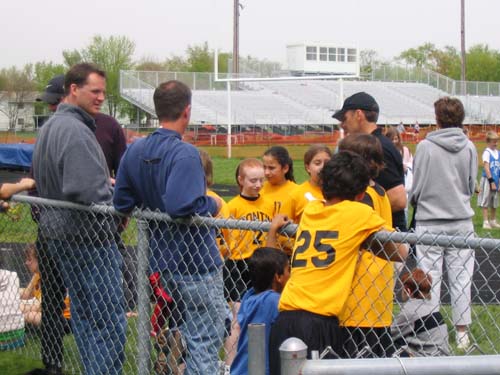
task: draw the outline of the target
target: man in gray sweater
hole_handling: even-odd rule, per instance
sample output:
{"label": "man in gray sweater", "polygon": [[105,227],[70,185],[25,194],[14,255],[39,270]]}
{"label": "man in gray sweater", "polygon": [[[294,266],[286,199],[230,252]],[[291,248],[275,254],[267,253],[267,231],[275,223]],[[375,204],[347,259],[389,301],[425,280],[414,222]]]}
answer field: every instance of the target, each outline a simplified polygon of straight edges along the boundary
{"label": "man in gray sweater", "polygon": [[[112,217],[82,211],[43,206],[39,220],[40,232],[47,244],[46,254],[40,254],[58,262],[71,299],[72,327],[86,374],[121,374],[123,364],[126,322],[125,318],[121,268],[122,259],[115,242],[116,223]],[[106,160],[94,134],[96,128],[94,118],[99,112],[104,99],[106,82],[105,73],[93,65],[84,63],[75,65],[66,73],[64,86],[66,97],[65,102],[59,105],[55,113],[44,125],[40,131],[33,155],[34,176],[40,197],[89,205],[93,203],[109,203],[112,198],[112,190]]]}
{"label": "man in gray sweater", "polygon": [[[471,198],[474,193],[478,167],[478,160],[475,146],[463,132],[462,125],[465,115],[463,106],[459,99],[444,97],[434,103],[438,130],[429,133],[426,138],[418,144],[414,160],[414,177],[410,200],[416,211],[416,233],[420,235],[427,233],[453,235],[469,237],[475,235],[472,219],[474,212],[471,206]],[[474,264],[474,251],[470,249],[460,249],[452,247],[429,246],[417,245],[417,265],[430,275],[434,281],[431,300],[422,301],[431,307],[430,312],[438,311],[441,293],[441,284],[443,272],[443,261],[447,268],[453,319],[457,332],[457,348],[468,349],[470,342],[466,329],[471,322],[471,286]]]}

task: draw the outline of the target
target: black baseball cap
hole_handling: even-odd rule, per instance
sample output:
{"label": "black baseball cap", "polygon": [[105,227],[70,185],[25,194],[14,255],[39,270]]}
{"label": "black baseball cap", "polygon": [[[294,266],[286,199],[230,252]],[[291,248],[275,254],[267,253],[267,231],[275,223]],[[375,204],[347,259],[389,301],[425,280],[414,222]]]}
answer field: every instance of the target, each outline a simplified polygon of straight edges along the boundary
{"label": "black baseball cap", "polygon": [[57,75],[51,79],[45,88],[45,90],[41,97],[37,98],[36,101],[42,101],[48,104],[55,105],[59,103],[64,96],[64,75]]}
{"label": "black baseball cap", "polygon": [[332,117],[340,121],[343,121],[345,113],[349,110],[354,110],[359,109],[379,113],[379,107],[377,103],[373,97],[365,92],[358,92],[349,97],[345,99],[342,109],[336,111]]}

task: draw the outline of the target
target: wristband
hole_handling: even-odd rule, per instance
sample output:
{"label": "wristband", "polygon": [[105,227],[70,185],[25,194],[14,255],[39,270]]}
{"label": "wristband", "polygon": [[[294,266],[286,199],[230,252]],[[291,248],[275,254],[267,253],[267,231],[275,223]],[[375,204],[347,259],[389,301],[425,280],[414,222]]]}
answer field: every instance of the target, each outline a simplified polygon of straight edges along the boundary
{"label": "wristband", "polygon": [[495,182],[493,178],[491,177],[489,178],[488,179],[488,180],[490,184]]}

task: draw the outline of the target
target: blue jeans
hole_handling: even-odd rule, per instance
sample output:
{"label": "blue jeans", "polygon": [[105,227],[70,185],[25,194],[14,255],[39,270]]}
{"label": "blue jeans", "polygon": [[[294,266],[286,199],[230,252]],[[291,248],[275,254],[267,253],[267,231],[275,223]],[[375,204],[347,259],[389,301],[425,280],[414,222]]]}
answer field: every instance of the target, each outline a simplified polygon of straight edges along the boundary
{"label": "blue jeans", "polygon": [[173,297],[176,306],[173,314],[176,318],[176,323],[186,342],[188,351],[187,355],[185,375],[197,374],[201,375],[218,373],[219,349],[223,346],[225,310],[225,304],[223,292],[222,270],[200,275],[181,275],[171,274],[167,271],[162,272],[162,283]]}
{"label": "blue jeans", "polygon": [[108,246],[101,246],[78,244],[77,245],[57,240],[48,240],[48,246],[49,254],[60,261],[64,281],[69,291],[72,328],[86,375],[109,374],[121,374],[124,358],[124,348],[126,337],[126,320],[125,316],[122,274],[122,258],[114,242]]}

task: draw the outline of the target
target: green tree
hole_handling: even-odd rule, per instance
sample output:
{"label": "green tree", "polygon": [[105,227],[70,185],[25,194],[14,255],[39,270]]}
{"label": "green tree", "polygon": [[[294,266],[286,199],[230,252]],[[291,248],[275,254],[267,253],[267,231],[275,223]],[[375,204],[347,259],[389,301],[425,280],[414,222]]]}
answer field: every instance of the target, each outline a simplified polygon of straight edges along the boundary
{"label": "green tree", "polygon": [[371,49],[366,49],[368,50],[361,50],[360,53],[360,70],[362,74],[371,74],[373,70],[373,67],[381,63],[380,59],[377,52],[375,50]]}
{"label": "green tree", "polygon": [[81,52],[77,50],[64,50],[62,53],[65,66],[68,69],[74,65],[80,63],[84,61]]}
{"label": "green tree", "polygon": [[474,81],[489,81],[500,82],[500,52],[496,50],[491,50],[487,45],[479,44],[471,47],[468,52],[466,58],[466,74],[467,80]]}
{"label": "green tree", "polygon": [[436,50],[433,57],[437,66],[430,68],[441,74],[449,77],[453,79],[459,80],[461,75],[461,57],[459,51],[454,47],[450,46],[446,46],[441,50]]}
{"label": "green tree", "polygon": [[96,34],[92,39],[91,43],[80,51],[77,50],[63,51],[64,62],[69,66],[84,61],[93,63],[97,65],[106,72],[107,80],[106,84],[107,94],[106,102],[108,107],[108,111],[111,116],[115,117],[119,106],[123,105],[124,101],[120,96],[119,89],[120,70],[127,70],[133,68],[133,62],[132,58],[135,51],[135,43],[124,36],[111,36],[107,38]]}
{"label": "green tree", "polygon": [[431,69],[436,66],[435,55],[437,50],[434,44],[430,43],[426,43],[422,45],[415,48],[411,48],[402,52],[396,59],[402,60],[408,64],[413,65],[420,68],[427,68]]}
{"label": "green tree", "polygon": [[164,64],[164,69],[167,71],[175,72],[184,71],[189,71],[189,67],[188,63],[184,57],[174,55],[169,58],[167,58]]}
{"label": "green tree", "polygon": [[208,44],[209,43],[205,42],[201,45],[188,46],[186,53],[187,55],[188,71],[193,72],[208,72],[213,71],[213,51],[209,50]]}
{"label": "green tree", "polygon": [[48,82],[56,75],[64,74],[66,69],[64,65],[60,64],[56,64],[51,61],[47,62],[43,61],[42,62],[38,62],[34,64],[34,83],[38,91],[43,91]]}
{"label": "green tree", "polygon": [[98,35],[93,37],[92,43],[82,51],[82,56],[85,61],[89,61],[94,63],[101,67],[106,72],[107,78],[107,99],[108,111],[111,116],[115,117],[119,105],[123,103],[119,93],[120,70],[130,70],[133,66],[133,62],[132,58],[135,51],[135,43],[124,36],[111,36],[107,38]]}

